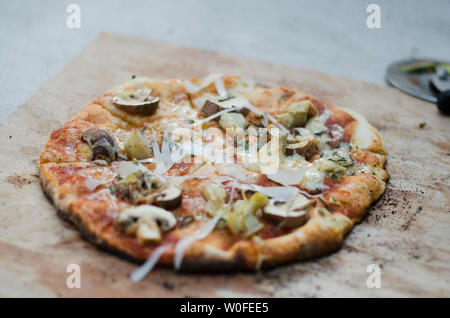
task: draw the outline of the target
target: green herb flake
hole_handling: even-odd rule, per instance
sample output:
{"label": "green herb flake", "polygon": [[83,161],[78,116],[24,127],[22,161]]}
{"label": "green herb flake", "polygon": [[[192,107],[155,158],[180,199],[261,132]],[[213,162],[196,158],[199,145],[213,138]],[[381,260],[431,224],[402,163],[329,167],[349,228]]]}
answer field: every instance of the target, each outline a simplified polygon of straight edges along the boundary
{"label": "green herb flake", "polygon": [[218,99],[218,102],[223,102],[231,99],[235,97],[232,96],[229,96],[224,98]]}
{"label": "green herb flake", "polygon": [[265,127],[261,124],[258,124],[250,120],[248,120],[249,123],[258,128],[262,128]]}
{"label": "green herb flake", "polygon": [[285,99],[290,97],[294,94],[289,92],[287,93],[285,93],[281,95],[278,99],[278,103],[280,103]]}

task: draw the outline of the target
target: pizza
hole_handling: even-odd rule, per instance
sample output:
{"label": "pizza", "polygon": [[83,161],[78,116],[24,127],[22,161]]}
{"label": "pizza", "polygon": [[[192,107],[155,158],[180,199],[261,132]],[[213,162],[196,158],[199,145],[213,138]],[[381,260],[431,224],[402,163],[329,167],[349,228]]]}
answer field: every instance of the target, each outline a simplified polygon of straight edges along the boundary
{"label": "pizza", "polygon": [[88,240],[99,247],[143,264],[133,275],[134,279],[139,280],[156,265],[174,266],[176,270],[214,271],[259,270],[298,260],[319,256],[338,249],[347,233],[364,216],[370,205],[384,193],[388,176],[385,167],[387,153],[382,138],[364,117],[354,111],[323,102],[299,90],[285,87],[268,87],[238,76],[209,75],[203,78],[161,80],[143,77],[136,77],[108,91],[92,102],[72,119],[51,134],[40,157],[39,168],[43,191],[55,206],[59,215],[73,223]]}

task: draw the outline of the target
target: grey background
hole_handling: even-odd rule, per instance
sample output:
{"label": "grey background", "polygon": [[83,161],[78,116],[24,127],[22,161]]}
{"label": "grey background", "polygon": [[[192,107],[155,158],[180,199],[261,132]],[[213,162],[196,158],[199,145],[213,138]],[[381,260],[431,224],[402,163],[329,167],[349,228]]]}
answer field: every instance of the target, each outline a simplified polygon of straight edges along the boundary
{"label": "grey background", "polygon": [[[289,1],[285,0],[273,1],[239,0],[91,1],[72,0],[68,1],[12,1],[0,0],[0,123],[21,105],[46,81],[66,64],[102,31],[109,31],[152,38],[175,43],[275,62],[324,72],[384,85],[384,70],[389,62],[403,58],[425,56],[449,60],[450,46],[450,0],[391,0]],[[368,29],[366,25],[366,6],[372,2],[381,6],[381,29]],[[81,29],[67,29],[66,24],[67,15],[66,9],[71,2],[81,5]]]}

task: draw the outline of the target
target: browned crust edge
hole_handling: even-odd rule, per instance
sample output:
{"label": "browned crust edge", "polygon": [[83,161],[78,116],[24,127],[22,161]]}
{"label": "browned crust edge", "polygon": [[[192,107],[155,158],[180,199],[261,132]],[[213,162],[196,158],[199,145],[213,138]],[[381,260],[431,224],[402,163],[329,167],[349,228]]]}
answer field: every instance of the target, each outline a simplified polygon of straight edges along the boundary
{"label": "browned crust edge", "polygon": [[[338,216],[348,221],[345,225],[331,235],[332,228],[328,227],[326,232],[317,226],[303,227],[293,233],[280,237],[267,240],[268,245],[260,250],[265,256],[258,266],[257,252],[252,244],[246,241],[235,244],[226,256],[208,252],[208,244],[200,241],[195,243],[187,250],[180,271],[193,272],[231,272],[244,271],[267,270],[279,265],[324,255],[339,249],[345,236],[353,226],[352,222],[344,216]],[[55,207],[59,216],[74,225],[80,232],[84,239],[101,249],[118,256],[123,259],[141,264],[143,260],[132,255],[111,244],[106,240],[93,233],[80,217],[73,212],[69,203],[66,208],[57,198],[56,189],[52,189],[51,183],[41,171],[40,176],[41,184],[44,194]],[[173,256],[168,260],[159,262],[158,266],[162,265],[166,267],[173,266]],[[301,230],[305,228],[309,229],[299,237],[303,237],[303,242],[298,236]],[[332,217],[324,207],[320,208],[328,213],[327,217]],[[321,222],[318,217],[314,217],[313,220]]]}

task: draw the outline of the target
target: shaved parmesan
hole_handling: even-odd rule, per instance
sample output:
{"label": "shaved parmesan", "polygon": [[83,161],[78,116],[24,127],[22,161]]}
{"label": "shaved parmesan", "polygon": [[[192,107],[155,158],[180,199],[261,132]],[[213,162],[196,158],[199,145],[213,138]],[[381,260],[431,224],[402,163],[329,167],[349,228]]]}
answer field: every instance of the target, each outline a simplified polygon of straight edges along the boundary
{"label": "shaved parmesan", "polygon": [[184,238],[178,242],[175,248],[174,267],[176,270],[180,269],[185,252],[191,244],[195,242],[203,239],[207,237],[215,228],[217,224],[222,216],[220,211],[215,217],[211,219],[206,223],[204,224],[192,235]]}
{"label": "shaved parmesan", "polygon": [[281,169],[276,172],[272,174],[267,174],[266,176],[271,180],[283,185],[296,185],[300,183],[300,182],[303,178],[305,176],[306,170],[302,169]]}
{"label": "shaved parmesan", "polygon": [[290,186],[276,187],[264,187],[256,185],[254,185],[254,191],[258,191],[278,201],[288,201],[300,193],[300,191],[298,188]]}
{"label": "shaved parmesan", "polygon": [[174,164],[174,160],[173,162],[172,157],[170,143],[170,138],[168,137],[168,133],[166,129],[164,132],[163,141],[161,149],[161,153],[162,159],[165,165],[165,167],[163,173],[167,172]]}
{"label": "shaved parmesan", "polygon": [[234,107],[230,107],[232,108],[225,109],[214,114],[204,119],[197,121],[193,124],[192,124],[188,126],[192,128],[201,125],[204,123],[214,119],[222,115],[222,114],[237,110],[240,108]]}
{"label": "shaved parmesan", "polygon": [[182,84],[188,93],[193,93],[198,92],[201,88],[191,83],[191,82],[187,80],[182,83],[184,84]]}
{"label": "shaved parmesan", "polygon": [[[369,149],[373,141],[377,139],[377,135],[376,132],[364,116],[353,110],[347,108],[341,107],[341,109],[347,112],[356,119],[358,123],[352,137],[352,142],[358,145],[362,149],[364,150]],[[385,147],[383,141],[383,149]]]}
{"label": "shaved parmesan", "polygon": [[[140,163],[136,164],[134,162],[130,161],[122,161],[119,163],[118,170],[118,175],[121,177],[127,177],[127,176],[136,172],[139,171],[144,172],[142,173],[150,172],[145,166]],[[147,159],[146,159],[141,162],[147,162]]]}
{"label": "shaved parmesan", "polygon": [[159,148],[159,147],[156,141],[156,138],[154,138],[152,144],[153,151],[156,165],[156,167],[153,173],[160,174],[164,173],[166,168],[164,160]]}
{"label": "shaved parmesan", "polygon": [[[301,192],[297,187],[289,186],[280,186],[266,187],[253,184],[244,184],[237,182],[234,184],[235,188],[244,190],[248,190],[257,192],[261,192],[269,197],[276,199],[278,201],[288,201],[292,198],[297,195]],[[234,179],[227,177],[223,177],[222,181],[230,181]]]}
{"label": "shaved parmesan", "polygon": [[139,163],[146,163],[155,162],[155,159],[153,158],[147,158],[145,159],[139,160]]}
{"label": "shaved parmesan", "polygon": [[266,114],[247,101],[246,102],[245,107],[247,108],[254,113],[258,115],[262,116],[262,123],[265,128],[268,124],[268,122]]}
{"label": "shaved parmesan", "polygon": [[223,81],[222,78],[219,78],[214,81],[214,82],[218,95],[223,98],[227,97],[227,92]]}
{"label": "shaved parmesan", "polygon": [[227,108],[230,107],[236,107],[239,109],[241,109],[245,107],[248,103],[249,102],[245,99],[240,97],[233,97],[231,98],[217,103],[223,107]]}
{"label": "shaved parmesan", "polygon": [[280,128],[281,131],[285,133],[289,133],[289,130],[283,125],[276,120],[271,114],[267,113],[265,113],[265,114],[271,122],[275,124],[276,126]]}
{"label": "shaved parmesan", "polygon": [[215,81],[220,78],[221,80],[221,75],[219,74],[211,74],[209,75],[203,79],[202,83],[199,86],[195,85],[190,81],[185,81],[184,80],[183,85],[188,93],[195,93],[208,86]]}
{"label": "shaved parmesan", "polygon": [[252,172],[246,169],[242,166],[234,163],[228,163],[220,164],[220,163],[215,165],[215,166],[220,173],[221,174],[226,176],[222,176],[221,177],[222,181],[227,176],[233,177],[229,179],[244,182],[251,182],[256,181],[259,175],[258,173]]}
{"label": "shaved parmesan", "polygon": [[236,182],[237,181],[233,180],[232,187],[230,193],[230,197],[227,203],[229,205],[231,205],[233,203],[234,197],[234,193],[236,186]]}
{"label": "shaved parmesan", "polygon": [[164,253],[170,246],[171,245],[164,245],[155,249],[151,255],[143,265],[136,270],[130,275],[130,279],[135,283],[139,282],[140,281],[152,270]]}
{"label": "shaved parmesan", "polygon": [[139,166],[130,161],[120,161],[118,167],[118,172],[119,176],[124,177],[126,177],[131,174],[137,171],[141,170]]}
{"label": "shaved parmesan", "polygon": [[247,92],[253,92],[255,84],[255,82],[253,79],[247,78],[242,78],[241,80],[242,84],[240,87],[240,91]]}
{"label": "shaved parmesan", "polygon": [[203,96],[197,98],[192,100],[192,102],[197,108],[201,109],[205,104],[205,102],[209,99]]}
{"label": "shaved parmesan", "polygon": [[105,179],[96,179],[89,177],[87,177],[84,183],[90,192],[91,191],[95,190],[100,185],[108,183],[111,179],[103,180]]}

